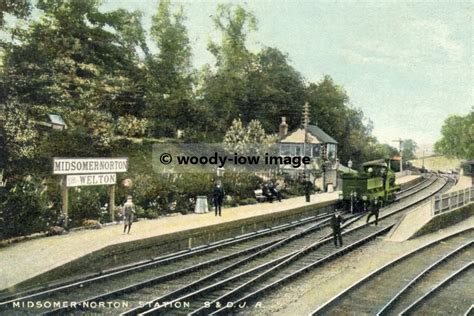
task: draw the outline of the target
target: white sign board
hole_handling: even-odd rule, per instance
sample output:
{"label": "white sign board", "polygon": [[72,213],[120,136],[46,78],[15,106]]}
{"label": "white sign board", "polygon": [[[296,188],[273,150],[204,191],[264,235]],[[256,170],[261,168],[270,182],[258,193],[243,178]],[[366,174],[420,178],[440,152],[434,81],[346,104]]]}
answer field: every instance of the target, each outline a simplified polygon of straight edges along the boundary
{"label": "white sign board", "polygon": [[121,157],[119,158],[53,158],[53,174],[61,175],[74,174],[94,174],[107,173],[126,172],[128,168],[128,157]]}
{"label": "white sign board", "polygon": [[111,185],[116,184],[116,180],[117,178],[116,174],[91,174],[87,175],[70,175],[66,176],[66,186],[69,187],[85,186],[102,185]]}

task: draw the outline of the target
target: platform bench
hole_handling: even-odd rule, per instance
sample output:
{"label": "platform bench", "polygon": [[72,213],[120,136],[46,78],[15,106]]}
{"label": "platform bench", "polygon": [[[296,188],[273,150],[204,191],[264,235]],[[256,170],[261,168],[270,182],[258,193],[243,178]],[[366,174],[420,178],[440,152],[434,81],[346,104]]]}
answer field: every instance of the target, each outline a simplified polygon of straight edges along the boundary
{"label": "platform bench", "polygon": [[256,189],[258,190],[254,190],[255,197],[258,203],[259,202],[264,202],[268,200],[268,198],[267,197],[263,195],[263,190],[261,189]]}

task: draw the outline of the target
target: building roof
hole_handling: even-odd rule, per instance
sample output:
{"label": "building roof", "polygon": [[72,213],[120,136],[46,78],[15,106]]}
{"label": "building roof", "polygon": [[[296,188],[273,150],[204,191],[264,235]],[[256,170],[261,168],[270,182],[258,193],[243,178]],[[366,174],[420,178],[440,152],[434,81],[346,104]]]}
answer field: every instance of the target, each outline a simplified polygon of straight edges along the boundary
{"label": "building roof", "polygon": [[[307,143],[312,144],[317,144],[328,143],[337,144],[338,142],[331,137],[322,130],[317,126],[313,125],[308,125],[308,132]],[[298,129],[288,134],[279,141],[282,143],[304,143],[305,137],[304,128],[298,128]]]}
{"label": "building roof", "polygon": [[330,136],[327,134],[317,126],[315,125],[308,125],[308,131],[315,136],[320,140],[325,143],[330,143],[337,144],[338,142]]}

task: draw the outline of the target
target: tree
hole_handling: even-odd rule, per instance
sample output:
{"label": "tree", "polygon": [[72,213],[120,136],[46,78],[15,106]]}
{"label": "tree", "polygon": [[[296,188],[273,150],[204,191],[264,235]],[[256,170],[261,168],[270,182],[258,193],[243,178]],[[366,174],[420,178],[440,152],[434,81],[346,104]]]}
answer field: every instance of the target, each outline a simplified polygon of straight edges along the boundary
{"label": "tree", "polygon": [[449,157],[456,157],[462,159],[472,159],[474,156],[474,112],[471,112],[465,116],[452,115],[446,119],[441,129],[442,138],[435,143],[435,151],[439,154],[445,155]]}
{"label": "tree", "polygon": [[377,140],[371,136],[371,127],[370,122],[366,126],[364,123],[365,118],[363,112],[359,109],[354,108],[350,105],[349,98],[343,87],[336,84],[330,76],[325,76],[322,81],[316,84],[312,83],[308,86],[306,96],[310,106],[310,119],[312,124],[316,124],[327,133],[339,142],[339,156],[342,162],[347,162],[350,158],[356,165],[373,158],[374,150],[377,144]]}
{"label": "tree", "polygon": [[191,61],[191,49],[186,28],[184,24],[185,18],[182,6],[176,13],[172,14],[170,0],[160,1],[157,13],[152,18],[151,36],[159,50],[158,54],[149,55],[147,59],[147,116],[155,119],[156,124],[154,129],[156,134],[172,136],[177,128],[184,129],[192,125],[196,118],[194,114],[192,85],[193,83]]}
{"label": "tree", "polygon": [[24,110],[24,107],[14,100],[12,100],[6,104],[5,111],[5,120],[0,129],[0,134],[4,135],[5,149],[6,158],[10,163],[19,161],[25,159],[30,159],[35,158],[38,152],[39,133],[35,127],[33,122],[27,115]]}
{"label": "tree", "polygon": [[224,149],[231,153],[237,153],[241,155],[247,154],[258,155],[264,154],[274,142],[275,144],[276,138],[271,135],[267,135],[260,122],[256,120],[252,120],[246,127],[240,119],[235,119],[225,134],[224,139]]}
{"label": "tree", "polygon": [[143,32],[140,22],[140,13],[121,10],[103,13],[98,10],[100,2],[96,0],[57,1],[49,0],[39,0],[36,7],[44,13],[38,21],[31,21],[27,30],[18,30],[18,42],[11,43],[6,47],[4,68],[2,74],[8,98],[15,98],[22,104],[27,115],[33,118],[44,118],[45,113],[57,113],[63,116],[73,129],[85,129],[91,135],[91,143],[100,149],[109,147],[112,128],[112,118],[120,115],[140,113],[143,109],[142,71],[138,64],[138,48],[145,49]]}
{"label": "tree", "polygon": [[416,142],[411,139],[404,139],[402,145],[402,158],[406,161],[411,160],[415,158],[416,150],[418,147],[416,143]]}
{"label": "tree", "polygon": [[31,3],[27,0],[0,0],[0,29],[4,28],[5,24],[5,14],[9,14],[14,16],[18,18],[26,18],[30,14],[31,10]]}
{"label": "tree", "polygon": [[215,121],[214,126],[217,131],[224,131],[229,126],[233,119],[237,118],[247,100],[246,86],[247,76],[254,62],[254,55],[247,49],[246,45],[247,33],[256,30],[256,20],[253,14],[247,11],[241,6],[234,7],[228,4],[220,4],[217,9],[217,13],[212,18],[216,27],[222,34],[220,43],[213,42],[209,42],[208,49],[214,56],[216,60],[215,66],[217,68],[215,72],[207,71],[203,87],[201,90],[201,97],[214,114]]}
{"label": "tree", "polygon": [[298,127],[301,123],[302,107],[305,101],[305,87],[303,77],[288,62],[288,56],[284,54],[276,48],[265,48],[257,54],[253,67],[250,68],[246,85],[246,101],[240,108],[241,116],[245,123],[253,119],[259,120],[267,131],[276,132],[282,116],[286,117],[290,130]]}

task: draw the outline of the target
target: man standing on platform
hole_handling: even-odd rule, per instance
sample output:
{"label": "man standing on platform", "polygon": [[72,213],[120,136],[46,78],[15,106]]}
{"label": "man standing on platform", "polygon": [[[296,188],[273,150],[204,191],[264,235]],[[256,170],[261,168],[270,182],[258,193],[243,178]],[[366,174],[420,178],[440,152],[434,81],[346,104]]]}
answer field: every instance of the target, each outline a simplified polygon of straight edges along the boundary
{"label": "man standing on platform", "polygon": [[313,185],[310,181],[306,178],[304,182],[303,181],[305,195],[306,201],[306,202],[310,202],[310,197]]}
{"label": "man standing on platform", "polygon": [[134,218],[135,211],[135,207],[132,201],[132,196],[128,196],[126,202],[123,207],[124,215],[124,229],[123,233],[125,233],[128,226],[128,230],[127,232],[129,235]]}
{"label": "man standing on platform", "polygon": [[224,190],[220,181],[218,181],[215,186],[213,192],[213,201],[215,209],[215,216],[219,215],[220,217],[221,215],[221,210],[225,194]]}

